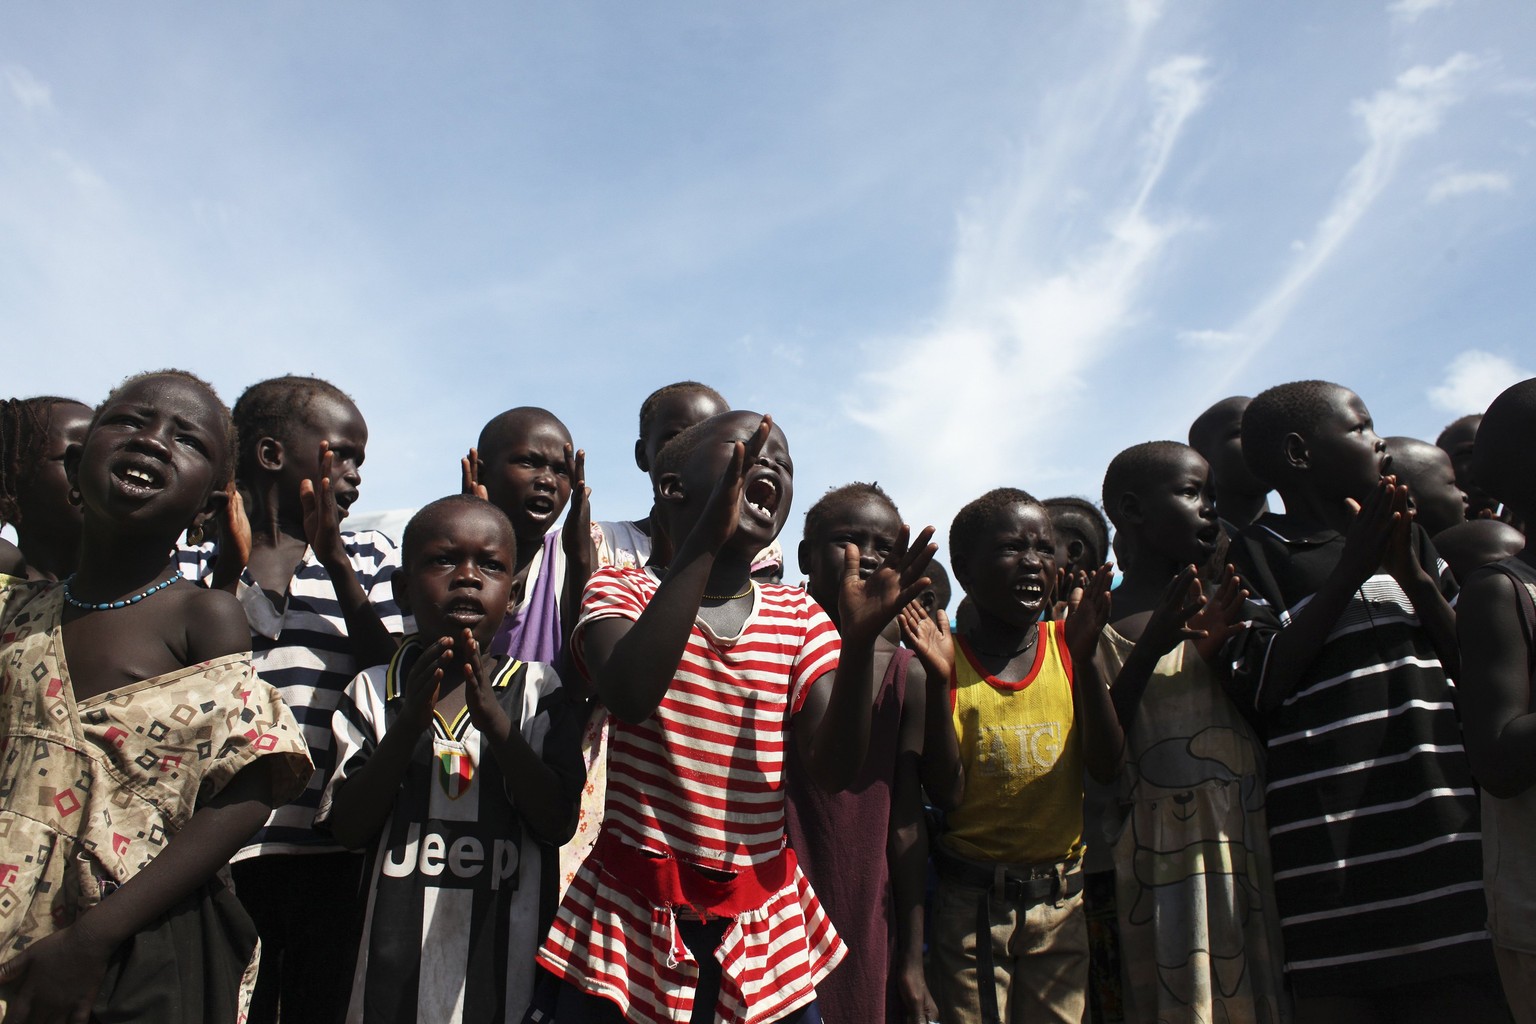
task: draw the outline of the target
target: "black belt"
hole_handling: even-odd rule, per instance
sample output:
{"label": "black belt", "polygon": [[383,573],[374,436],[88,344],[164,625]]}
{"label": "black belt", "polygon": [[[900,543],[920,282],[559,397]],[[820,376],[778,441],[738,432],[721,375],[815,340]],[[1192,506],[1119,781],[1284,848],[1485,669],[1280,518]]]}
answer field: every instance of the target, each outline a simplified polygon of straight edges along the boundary
{"label": "black belt", "polygon": [[977,980],[979,1007],[984,1024],[1000,1024],[1001,1020],[997,1003],[990,933],[989,897],[997,897],[1024,911],[1047,902],[1056,903],[1076,896],[1083,891],[1084,877],[1079,861],[1044,864],[1024,868],[1024,873],[1003,867],[965,860],[938,848],[935,854],[935,863],[941,877],[983,890],[978,899],[976,929]]}

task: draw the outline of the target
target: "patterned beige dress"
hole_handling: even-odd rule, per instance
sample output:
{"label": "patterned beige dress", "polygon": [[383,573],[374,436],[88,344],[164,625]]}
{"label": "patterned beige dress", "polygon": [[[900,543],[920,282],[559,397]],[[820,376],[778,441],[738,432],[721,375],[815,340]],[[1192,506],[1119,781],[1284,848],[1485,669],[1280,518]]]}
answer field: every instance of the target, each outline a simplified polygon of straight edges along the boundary
{"label": "patterned beige dress", "polygon": [[[76,702],[60,634],[63,586],[28,582],[0,575],[0,961],[8,960],[32,942],[65,927],[144,868],[185,825],[197,807],[218,793],[239,771],[261,757],[274,757],[274,799],[284,802],[303,790],[313,769],[296,723],[276,691],[253,674],[248,654],[229,655]],[[0,1017],[4,1016],[5,994],[0,991]]]}

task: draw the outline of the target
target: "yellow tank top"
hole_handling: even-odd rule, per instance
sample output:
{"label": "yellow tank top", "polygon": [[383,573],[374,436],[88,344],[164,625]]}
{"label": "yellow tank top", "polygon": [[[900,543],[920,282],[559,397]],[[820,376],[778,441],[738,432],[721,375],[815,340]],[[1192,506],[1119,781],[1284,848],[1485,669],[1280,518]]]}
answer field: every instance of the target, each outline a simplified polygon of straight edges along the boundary
{"label": "yellow tank top", "polygon": [[956,667],[951,694],[952,716],[966,778],[962,804],[948,816],[949,830],[941,840],[952,853],[973,860],[1019,864],[1038,864],[1077,858],[1082,847],[1083,767],[1080,736],[1075,728],[1071,660],[1064,641],[1064,622],[1041,623],[1034,664],[1023,680],[1008,683],[980,673],[965,639],[957,637]]}

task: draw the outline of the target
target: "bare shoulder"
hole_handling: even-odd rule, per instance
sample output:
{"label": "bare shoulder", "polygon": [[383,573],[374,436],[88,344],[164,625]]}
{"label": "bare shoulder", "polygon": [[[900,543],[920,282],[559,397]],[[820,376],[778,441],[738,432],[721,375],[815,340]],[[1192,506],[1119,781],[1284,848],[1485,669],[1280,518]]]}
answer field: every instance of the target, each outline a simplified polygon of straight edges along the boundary
{"label": "bare shoulder", "polygon": [[235,596],[221,589],[208,589],[191,583],[174,588],[180,605],[177,611],[186,631],[188,663],[195,663],[229,655],[251,652],[250,630],[242,607]]}
{"label": "bare shoulder", "polygon": [[22,579],[26,579],[28,570],[25,558],[19,548],[8,540],[0,537],[0,573]]}

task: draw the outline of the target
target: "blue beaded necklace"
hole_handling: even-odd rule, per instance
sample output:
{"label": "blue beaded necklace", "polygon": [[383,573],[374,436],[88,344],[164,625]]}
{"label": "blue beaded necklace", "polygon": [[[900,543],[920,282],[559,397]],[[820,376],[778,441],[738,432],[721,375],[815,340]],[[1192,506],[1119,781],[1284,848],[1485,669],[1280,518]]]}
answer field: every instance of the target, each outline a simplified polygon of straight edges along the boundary
{"label": "blue beaded necklace", "polygon": [[72,575],[63,582],[63,597],[68,604],[79,609],[91,611],[103,611],[123,608],[135,604],[184,578],[182,572],[178,569],[173,575],[141,592],[126,598],[114,601],[95,603],[81,601],[73,596],[70,588],[76,576]]}

